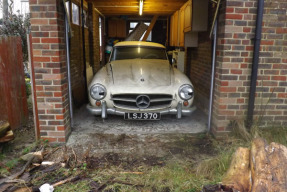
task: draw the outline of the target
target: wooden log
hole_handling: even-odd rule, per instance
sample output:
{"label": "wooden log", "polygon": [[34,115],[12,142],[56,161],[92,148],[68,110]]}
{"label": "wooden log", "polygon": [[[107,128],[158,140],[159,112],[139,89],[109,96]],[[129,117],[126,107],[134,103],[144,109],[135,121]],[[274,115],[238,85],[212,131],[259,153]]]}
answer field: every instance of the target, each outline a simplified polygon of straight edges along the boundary
{"label": "wooden log", "polygon": [[32,152],[31,152],[20,157],[20,159],[25,160],[23,161],[28,161],[32,158],[34,158],[33,163],[41,163],[43,160],[43,150],[40,151]]}
{"label": "wooden log", "polygon": [[2,143],[10,141],[14,139],[14,135],[12,130],[9,130],[6,134],[5,136],[0,138],[0,143]]}
{"label": "wooden log", "polygon": [[250,149],[246,148],[239,147],[235,153],[233,155],[232,159],[231,164],[225,176],[222,181],[222,184],[231,188],[234,190],[240,191],[242,192],[247,191],[245,192],[250,191],[251,187],[251,173],[249,168],[250,154]]}
{"label": "wooden log", "polygon": [[246,148],[238,148],[233,156],[230,167],[222,181],[222,185],[205,186],[203,190],[205,192],[229,191],[230,187],[232,190],[230,191],[253,192],[280,192],[287,191],[287,147],[283,145],[276,143],[272,143],[269,145],[264,139],[260,138],[255,138],[252,142],[250,151]]}
{"label": "wooden log", "polygon": [[268,146],[266,141],[260,138],[256,138],[252,143],[251,149],[250,160],[252,179],[252,185],[251,192],[268,191],[287,191],[287,148],[280,144],[272,143]]}
{"label": "wooden log", "polygon": [[6,121],[0,121],[0,138],[1,138],[6,135],[6,134],[10,129],[10,124]]}

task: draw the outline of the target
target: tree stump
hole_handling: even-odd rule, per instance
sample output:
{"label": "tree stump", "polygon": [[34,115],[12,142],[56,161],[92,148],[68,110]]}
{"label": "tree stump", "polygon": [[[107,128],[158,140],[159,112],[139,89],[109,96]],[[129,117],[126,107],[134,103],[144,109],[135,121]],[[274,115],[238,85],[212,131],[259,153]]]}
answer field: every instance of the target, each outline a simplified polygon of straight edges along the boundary
{"label": "tree stump", "polygon": [[252,179],[252,185],[251,192],[278,191],[287,191],[287,148],[280,144],[272,143],[268,146],[265,140],[258,138],[253,141],[251,148],[251,162],[250,160]]}
{"label": "tree stump", "polygon": [[232,188],[233,191],[248,192],[280,192],[287,191],[287,148],[283,145],[276,143],[271,143],[269,146],[264,139],[260,138],[255,138],[252,143],[250,150],[246,148],[238,148],[233,156],[230,167],[222,181],[222,185],[228,188]]}
{"label": "tree stump", "polygon": [[251,174],[249,166],[250,164],[250,149],[246,148],[239,147],[235,153],[233,155],[232,159],[231,164],[225,176],[222,181],[222,185],[232,187],[232,189],[238,190],[239,191],[244,192],[250,191],[251,187]]}

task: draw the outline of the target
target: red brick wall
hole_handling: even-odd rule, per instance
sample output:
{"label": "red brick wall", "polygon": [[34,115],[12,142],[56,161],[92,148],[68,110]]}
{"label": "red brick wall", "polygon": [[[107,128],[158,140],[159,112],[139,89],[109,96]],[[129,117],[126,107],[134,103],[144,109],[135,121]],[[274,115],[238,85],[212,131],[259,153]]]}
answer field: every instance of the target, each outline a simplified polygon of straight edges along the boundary
{"label": "red brick wall", "polygon": [[31,22],[32,43],[35,78],[36,93],[38,106],[37,110],[39,115],[40,133],[42,139],[47,139],[51,142],[65,142],[70,132],[70,125],[68,99],[66,64],[65,39],[65,34],[63,4],[63,0],[30,0]]}
{"label": "red brick wall", "polygon": [[212,42],[209,37],[209,32],[199,32],[199,34],[198,39],[199,37],[198,47],[194,48],[189,48],[187,51],[187,56],[190,57],[190,78],[195,88],[195,101],[197,104],[197,106],[206,112],[208,111],[209,98],[210,90],[211,73],[212,51],[212,45],[211,47]]}
{"label": "red brick wall", "polygon": [[[215,81],[215,92],[213,118],[213,131],[228,131],[228,127],[230,120],[242,120],[246,119],[249,91],[250,80],[253,52],[253,42],[255,27],[257,8],[257,1],[253,0],[244,1],[236,0],[225,0],[220,11],[218,36],[216,76]],[[260,124],[261,126],[282,125],[287,125],[286,111],[287,107],[286,85],[286,64],[287,60],[286,49],[287,42],[286,9],[287,4],[285,0],[273,2],[272,0],[265,0],[261,47],[259,65],[255,106],[255,119],[258,119],[262,114],[264,117]]]}
{"label": "red brick wall", "polygon": [[195,101],[198,107],[207,113],[209,108],[210,86],[211,77],[212,63],[212,39],[210,39],[209,35],[211,28],[213,20],[213,16],[215,11],[216,5],[210,1],[208,8],[208,15],[209,13],[208,22],[208,30],[204,32],[198,32],[198,47],[188,48],[187,51],[187,59],[189,66],[187,67],[188,71],[187,74],[189,75],[192,82],[195,88]]}
{"label": "red brick wall", "polygon": [[[260,59],[261,57],[261,62],[259,66],[258,77],[258,84],[256,102],[256,111],[257,119],[259,115],[264,115],[264,124],[269,126],[274,125],[276,126],[281,125],[287,125],[287,23],[286,25],[287,17],[286,11],[287,7],[287,0],[280,0],[275,2],[270,0],[265,0],[265,5],[263,21],[261,48]],[[264,105],[268,104],[265,111],[261,110],[261,101]]]}

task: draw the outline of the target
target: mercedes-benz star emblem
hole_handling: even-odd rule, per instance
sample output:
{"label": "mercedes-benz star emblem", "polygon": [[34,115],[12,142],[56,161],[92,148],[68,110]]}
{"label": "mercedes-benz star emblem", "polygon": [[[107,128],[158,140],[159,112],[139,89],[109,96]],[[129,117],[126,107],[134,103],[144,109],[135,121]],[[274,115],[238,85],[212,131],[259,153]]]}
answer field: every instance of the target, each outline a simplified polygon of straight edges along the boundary
{"label": "mercedes-benz star emblem", "polygon": [[150,104],[150,100],[149,96],[145,95],[139,95],[136,99],[136,103],[137,107],[143,109],[148,108]]}

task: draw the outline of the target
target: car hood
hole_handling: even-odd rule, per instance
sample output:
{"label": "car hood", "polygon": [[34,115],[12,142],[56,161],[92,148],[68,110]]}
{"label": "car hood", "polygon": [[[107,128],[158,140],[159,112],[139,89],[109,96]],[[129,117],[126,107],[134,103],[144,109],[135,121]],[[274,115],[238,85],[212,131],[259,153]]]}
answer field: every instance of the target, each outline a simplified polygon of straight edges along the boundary
{"label": "car hood", "polygon": [[113,61],[110,63],[112,71],[113,85],[131,86],[167,86],[171,85],[171,66],[167,60],[149,59],[134,59],[132,60],[121,60]]}

